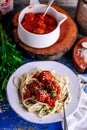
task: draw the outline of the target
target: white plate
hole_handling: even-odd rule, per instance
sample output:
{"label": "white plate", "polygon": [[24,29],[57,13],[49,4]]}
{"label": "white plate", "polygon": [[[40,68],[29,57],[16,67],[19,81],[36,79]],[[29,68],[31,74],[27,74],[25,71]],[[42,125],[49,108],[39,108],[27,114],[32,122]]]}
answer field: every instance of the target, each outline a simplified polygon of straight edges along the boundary
{"label": "white plate", "polygon": [[45,70],[55,70],[57,74],[60,74],[67,75],[69,79],[70,85],[71,102],[67,105],[66,109],[66,113],[67,117],[71,115],[77,108],[80,100],[80,86],[79,81],[77,77],[74,73],[74,72],[69,69],[69,68],[62,64],[54,61],[39,61],[37,62],[33,62],[25,64],[17,69],[12,75],[9,80],[7,86],[7,94],[8,100],[13,110],[19,115],[26,120],[34,123],[41,123],[39,124],[46,123],[50,123],[57,122],[63,120],[63,114],[62,112],[60,113],[53,114],[47,117],[43,118],[41,118],[37,117],[37,115],[33,113],[31,113],[25,110],[20,103],[20,101],[18,95],[18,91],[16,87],[15,87],[13,83],[13,79],[15,76],[19,76],[23,74],[24,72],[28,72],[33,70],[38,67],[40,67]]}

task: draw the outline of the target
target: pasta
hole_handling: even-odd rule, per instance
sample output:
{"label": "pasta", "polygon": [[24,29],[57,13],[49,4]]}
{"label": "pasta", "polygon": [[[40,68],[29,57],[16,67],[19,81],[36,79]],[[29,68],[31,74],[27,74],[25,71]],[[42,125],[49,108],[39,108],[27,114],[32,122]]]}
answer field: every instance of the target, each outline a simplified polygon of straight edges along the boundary
{"label": "pasta", "polygon": [[[63,75],[55,75],[55,73],[53,71],[43,70],[40,68],[38,68],[31,72],[25,73],[20,77],[15,77],[14,79],[14,83],[18,88],[20,93],[21,101],[24,107],[30,112],[36,113],[40,118],[50,115],[57,112],[57,113],[61,112],[63,108],[63,102],[67,92],[68,94],[68,96],[66,100],[66,104],[68,104],[69,103],[71,99],[69,89],[69,84],[68,77]],[[15,79],[18,78],[20,79],[20,84],[17,86],[15,82]]]}

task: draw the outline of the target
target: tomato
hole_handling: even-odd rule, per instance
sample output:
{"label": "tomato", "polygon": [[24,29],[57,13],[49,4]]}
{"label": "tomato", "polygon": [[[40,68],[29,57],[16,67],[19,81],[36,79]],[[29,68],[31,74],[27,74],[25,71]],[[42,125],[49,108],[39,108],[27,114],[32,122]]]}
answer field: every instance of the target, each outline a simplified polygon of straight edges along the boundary
{"label": "tomato", "polygon": [[39,80],[43,83],[48,82],[52,80],[52,75],[50,71],[42,71],[39,76]]}

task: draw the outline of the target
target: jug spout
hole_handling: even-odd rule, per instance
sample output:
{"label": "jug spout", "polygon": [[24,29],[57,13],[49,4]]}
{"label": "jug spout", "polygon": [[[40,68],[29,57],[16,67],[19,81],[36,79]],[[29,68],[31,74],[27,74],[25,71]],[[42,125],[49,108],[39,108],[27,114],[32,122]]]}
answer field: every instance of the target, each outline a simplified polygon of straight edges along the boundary
{"label": "jug spout", "polygon": [[41,3],[37,0],[30,0],[30,5],[35,4],[39,4]]}
{"label": "jug spout", "polygon": [[56,11],[55,12],[55,19],[56,19],[59,26],[66,20],[67,20],[68,17],[64,14],[60,12]]}
{"label": "jug spout", "polygon": [[66,19],[67,21],[67,16],[63,14],[62,14],[60,18],[59,25],[61,25]]}

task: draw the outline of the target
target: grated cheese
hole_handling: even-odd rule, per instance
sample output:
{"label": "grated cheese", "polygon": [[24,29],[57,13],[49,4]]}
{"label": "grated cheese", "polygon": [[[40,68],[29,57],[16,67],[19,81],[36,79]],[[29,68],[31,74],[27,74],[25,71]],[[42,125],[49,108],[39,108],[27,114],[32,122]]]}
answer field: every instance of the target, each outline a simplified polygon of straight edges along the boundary
{"label": "grated cheese", "polygon": [[79,56],[83,58],[85,63],[86,61],[87,63],[87,42],[82,42],[82,48],[79,48],[77,52],[77,56]]}
{"label": "grated cheese", "polygon": [[85,48],[83,48],[79,51],[81,51],[80,56],[83,57],[85,62],[87,62],[87,49]]}

